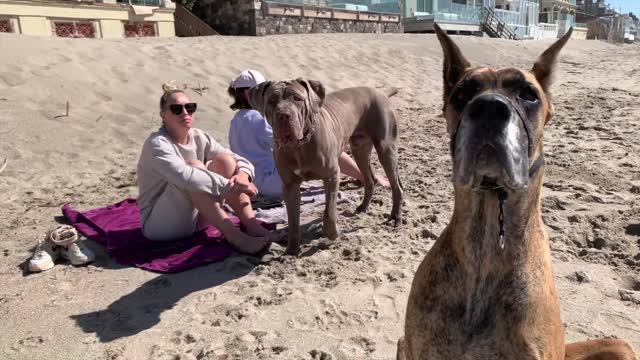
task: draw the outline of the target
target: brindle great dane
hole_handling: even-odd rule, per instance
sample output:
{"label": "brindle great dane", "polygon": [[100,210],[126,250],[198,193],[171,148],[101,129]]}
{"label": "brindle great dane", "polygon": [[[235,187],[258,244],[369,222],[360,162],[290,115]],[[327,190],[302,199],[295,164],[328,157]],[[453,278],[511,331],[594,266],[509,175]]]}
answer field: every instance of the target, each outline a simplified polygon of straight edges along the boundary
{"label": "brindle great dane", "polygon": [[587,341],[565,345],[564,332],[554,281],[548,237],[541,218],[540,195],[544,169],[543,130],[552,115],[549,88],[554,63],[559,52],[571,36],[571,30],[542,54],[530,71],[508,68],[472,67],[446,33],[436,26],[436,32],[444,53],[444,111],[451,140],[455,205],[450,223],[417,270],[411,289],[406,313],[405,336],[398,343],[398,360],[459,360],[537,359],[558,360],[636,360],[632,348],[625,341],[609,339]]}

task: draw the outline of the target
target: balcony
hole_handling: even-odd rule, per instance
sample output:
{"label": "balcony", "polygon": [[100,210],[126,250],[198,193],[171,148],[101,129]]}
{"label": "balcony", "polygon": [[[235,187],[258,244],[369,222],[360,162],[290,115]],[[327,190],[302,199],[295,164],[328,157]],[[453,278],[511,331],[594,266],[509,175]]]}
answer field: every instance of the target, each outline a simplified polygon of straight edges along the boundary
{"label": "balcony", "polygon": [[470,24],[480,24],[480,22],[482,11],[482,7],[478,6],[471,6],[455,3],[450,0],[437,0],[437,10],[433,12],[436,21],[453,23]]}

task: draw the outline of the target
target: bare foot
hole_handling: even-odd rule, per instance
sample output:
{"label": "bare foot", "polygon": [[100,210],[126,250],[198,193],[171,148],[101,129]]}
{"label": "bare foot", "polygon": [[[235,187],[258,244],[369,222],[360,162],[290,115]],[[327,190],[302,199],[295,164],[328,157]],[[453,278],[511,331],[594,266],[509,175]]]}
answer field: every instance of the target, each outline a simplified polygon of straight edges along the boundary
{"label": "bare foot", "polygon": [[254,218],[253,221],[248,221],[247,224],[243,224],[247,234],[258,237],[265,237],[269,238],[271,242],[279,242],[283,240],[286,234],[281,232],[272,232],[266,229],[262,226]]}
{"label": "bare foot", "polygon": [[273,232],[268,235],[267,234],[267,238],[272,242],[278,243],[283,241],[285,239],[286,235],[286,233],[282,232]]}
{"label": "bare foot", "polygon": [[254,255],[260,252],[266,248],[270,244],[272,240],[267,236],[257,237],[251,236],[241,232],[242,231],[238,231],[231,234],[225,235],[227,240],[237,251],[248,254]]}
{"label": "bare foot", "polygon": [[266,236],[270,234],[271,232],[259,224],[258,221],[254,218],[242,224],[247,234],[251,235],[252,236]]}
{"label": "bare foot", "polygon": [[387,188],[391,187],[390,186],[390,184],[388,180],[385,176],[379,175],[375,175],[374,178],[374,180],[377,184]]}
{"label": "bare foot", "polygon": [[279,242],[283,241],[286,236],[286,233],[280,232],[272,232],[260,225],[256,219],[253,219],[243,224],[244,228],[246,232],[250,237],[259,238],[265,238],[269,243],[274,242]]}

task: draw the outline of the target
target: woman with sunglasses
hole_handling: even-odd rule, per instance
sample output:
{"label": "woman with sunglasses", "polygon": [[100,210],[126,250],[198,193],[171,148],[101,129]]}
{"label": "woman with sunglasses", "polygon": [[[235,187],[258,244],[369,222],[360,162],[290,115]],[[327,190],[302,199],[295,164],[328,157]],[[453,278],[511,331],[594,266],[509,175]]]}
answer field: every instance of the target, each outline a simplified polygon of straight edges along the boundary
{"label": "woman with sunglasses", "polygon": [[[251,180],[254,176],[254,167],[250,162],[222,146],[202,130],[193,127],[194,115],[198,105],[190,101],[186,94],[169,83],[163,85],[163,94],[160,99],[160,115],[162,119],[162,127],[145,141],[138,164],[139,201],[143,234],[150,239],[160,241],[177,240],[191,235],[203,225],[210,224],[215,226],[222,232],[229,243],[241,252],[252,254],[259,252],[279,237],[260,226],[256,219],[249,199],[257,194],[257,189]],[[225,201],[239,218],[246,233],[233,226],[222,205]]]}
{"label": "woman with sunglasses", "polygon": [[[283,194],[283,181],[277,172],[273,155],[273,137],[272,128],[264,117],[257,111],[252,109],[248,101],[247,90],[265,81],[264,77],[260,72],[253,70],[245,70],[232,81],[227,91],[234,101],[230,108],[237,111],[231,122],[229,133],[229,144],[232,151],[248,159],[255,167],[255,177],[254,182],[262,195],[277,198],[281,198]],[[343,152],[338,159],[341,172],[363,183],[363,176],[354,160],[347,153]],[[390,186],[388,181],[384,176],[374,175],[375,182],[386,187]]]}

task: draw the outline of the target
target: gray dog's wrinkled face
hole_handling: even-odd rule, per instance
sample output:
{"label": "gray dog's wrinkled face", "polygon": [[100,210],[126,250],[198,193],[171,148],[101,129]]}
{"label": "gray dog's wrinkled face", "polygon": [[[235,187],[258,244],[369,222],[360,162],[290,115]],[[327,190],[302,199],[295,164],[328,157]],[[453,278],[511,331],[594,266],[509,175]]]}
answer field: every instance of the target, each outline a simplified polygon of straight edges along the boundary
{"label": "gray dog's wrinkled face", "polygon": [[280,147],[295,146],[303,138],[310,128],[313,116],[320,111],[325,95],[325,91],[322,83],[312,80],[297,79],[289,81],[268,81],[250,89],[248,98],[251,106],[265,117],[273,129],[274,140]]}

